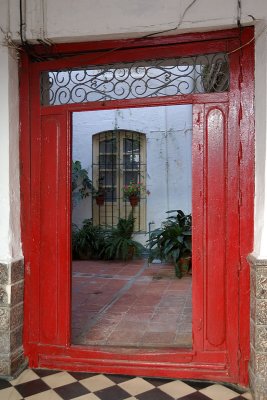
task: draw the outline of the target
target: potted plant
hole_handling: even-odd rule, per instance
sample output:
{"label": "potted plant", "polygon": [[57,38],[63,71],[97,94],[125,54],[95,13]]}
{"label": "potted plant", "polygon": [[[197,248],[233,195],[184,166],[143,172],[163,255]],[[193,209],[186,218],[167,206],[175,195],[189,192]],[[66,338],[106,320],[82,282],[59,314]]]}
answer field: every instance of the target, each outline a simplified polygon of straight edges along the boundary
{"label": "potted plant", "polygon": [[148,191],[147,193],[145,187],[142,183],[138,182],[133,181],[135,180],[130,180],[130,181],[128,185],[124,185],[122,189],[125,198],[128,199],[132,207],[135,207],[138,203],[140,199],[141,193],[143,192],[148,194]]}
{"label": "potted plant", "polygon": [[90,193],[93,187],[92,182],[88,175],[88,171],[81,166],[81,162],[77,160],[78,161],[72,161],[72,194],[77,193],[78,193],[80,198],[83,199],[89,196]]}
{"label": "potted plant", "polygon": [[95,198],[96,202],[96,203],[98,206],[102,206],[104,204],[105,198],[105,190],[102,188],[100,188],[96,191],[95,192],[93,196]]}
{"label": "potted plant", "polygon": [[105,242],[105,230],[100,226],[93,224],[91,219],[85,219],[83,222],[83,226],[80,228],[75,224],[72,225],[72,255],[73,259],[80,259],[84,260],[91,259],[100,259],[100,254]]}
{"label": "potted plant", "polygon": [[138,256],[144,250],[143,246],[132,238],[134,230],[134,219],[132,211],[126,219],[120,217],[116,227],[111,229],[106,235],[105,239],[105,243],[101,255],[102,257],[109,260],[116,259],[120,259],[124,260],[131,259],[135,256]]}
{"label": "potted plant", "polygon": [[98,183],[98,189],[94,188],[93,189],[93,197],[96,201],[96,203],[98,206],[102,206],[104,204],[105,200],[105,194],[106,190],[102,182],[103,182],[103,178],[99,178]]}
{"label": "potted plant", "polygon": [[191,215],[186,215],[180,210],[173,210],[166,213],[171,214],[175,212],[177,214],[169,216],[166,221],[163,222],[162,227],[151,232],[150,237],[148,241],[149,247],[151,251],[150,258],[158,258],[164,261],[170,261],[174,263],[176,276],[180,278],[184,274],[189,272],[191,265],[192,250],[191,248],[192,230],[191,232],[192,220]]}

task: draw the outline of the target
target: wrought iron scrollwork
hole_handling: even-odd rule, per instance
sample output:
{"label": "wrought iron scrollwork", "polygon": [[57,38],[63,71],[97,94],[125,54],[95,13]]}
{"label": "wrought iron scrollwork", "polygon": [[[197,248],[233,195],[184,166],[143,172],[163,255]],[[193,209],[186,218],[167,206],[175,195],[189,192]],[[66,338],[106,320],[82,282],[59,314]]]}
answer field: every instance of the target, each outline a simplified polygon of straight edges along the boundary
{"label": "wrought iron scrollwork", "polygon": [[56,105],[112,100],[118,100],[197,93],[223,92],[229,89],[229,67],[227,55],[222,53],[205,55],[145,61],[130,63],[88,67],[82,69],[78,69],[43,72],[41,78],[41,97],[42,105]]}

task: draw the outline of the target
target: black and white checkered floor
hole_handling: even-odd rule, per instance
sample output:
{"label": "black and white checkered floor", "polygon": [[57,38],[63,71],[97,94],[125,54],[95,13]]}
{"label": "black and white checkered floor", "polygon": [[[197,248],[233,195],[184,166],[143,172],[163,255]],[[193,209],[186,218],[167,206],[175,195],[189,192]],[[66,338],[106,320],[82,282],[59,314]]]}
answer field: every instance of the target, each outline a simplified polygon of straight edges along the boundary
{"label": "black and white checkered floor", "polygon": [[20,400],[24,399],[31,400],[101,400],[171,400],[175,399],[184,400],[217,400],[252,399],[251,394],[232,387],[214,383],[190,381],[134,377],[114,375],[108,375],[60,371],[54,371],[43,369],[26,369],[16,380],[8,381],[0,380],[0,400]]}

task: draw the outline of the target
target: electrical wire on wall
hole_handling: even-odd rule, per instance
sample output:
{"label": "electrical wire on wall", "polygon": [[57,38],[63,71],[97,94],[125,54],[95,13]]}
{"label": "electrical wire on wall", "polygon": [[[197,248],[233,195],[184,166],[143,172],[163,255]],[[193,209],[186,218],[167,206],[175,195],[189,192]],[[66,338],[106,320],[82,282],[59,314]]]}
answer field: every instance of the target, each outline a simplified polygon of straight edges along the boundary
{"label": "electrical wire on wall", "polygon": [[[34,45],[28,43],[26,36],[26,4],[25,0],[19,0],[20,16],[20,28],[19,30],[21,42],[21,46],[29,55],[33,61],[43,61],[47,59],[65,58],[69,58],[81,55],[90,54],[92,51],[83,51],[72,54],[51,54],[50,48],[51,50],[53,43],[50,39],[46,38],[45,25],[46,16],[45,9],[45,0],[41,1],[42,22],[41,33],[41,38],[37,38],[36,41],[44,45],[47,49],[46,54],[37,54],[34,49]],[[176,31],[178,30],[184,21],[185,17],[192,8],[200,0],[191,0],[182,13],[177,24],[172,28],[162,30],[143,35],[134,39],[130,39],[124,44],[106,51],[88,60],[89,63],[95,62],[105,55],[124,49],[130,43],[134,44],[143,40],[160,35]],[[237,0],[237,15],[236,19],[237,27],[242,30],[241,18],[242,16],[242,5],[241,0]],[[247,42],[242,44],[232,51],[228,52],[228,55],[240,50],[258,38],[267,28],[252,38]],[[14,44],[10,35],[9,39],[11,47],[16,47],[17,51],[21,47]],[[257,20],[251,15],[247,15],[255,22]]]}
{"label": "electrical wire on wall", "polygon": [[[22,46],[24,46],[26,45],[26,41],[24,40],[25,34],[26,23],[24,22],[23,13],[23,9],[22,0],[19,1],[19,6],[20,24],[20,30],[19,28],[20,38]],[[24,16],[26,11],[24,6]]]}
{"label": "electrical wire on wall", "polygon": [[241,28],[241,17],[242,11],[241,4],[241,0],[237,0],[237,27],[240,28]]}
{"label": "electrical wire on wall", "polygon": [[0,28],[0,32],[2,32],[3,36],[3,38],[1,42],[0,43],[1,46],[6,47],[10,49],[15,50],[16,53],[18,58],[19,58],[20,45],[14,42],[12,38],[11,29],[10,31],[11,21],[10,2],[9,0],[7,3],[7,15],[6,17],[7,25],[5,30],[1,25]]}
{"label": "electrical wire on wall", "polygon": [[[241,0],[237,0],[237,26],[240,30],[240,46],[231,51],[227,53],[228,55],[236,52],[241,50],[248,45],[253,42],[256,42],[259,37],[261,37],[261,35],[267,32],[267,27],[266,27],[260,31],[257,35],[255,35],[248,41],[242,44],[241,38],[242,26],[241,20],[242,14],[242,5]],[[254,24],[257,20],[252,14],[246,15],[251,18]]]}
{"label": "electrical wire on wall", "polygon": [[[47,56],[42,55],[42,56],[36,54],[33,49],[31,45],[27,42],[25,35],[26,27],[26,23],[23,17],[23,0],[20,0],[20,36],[22,45],[30,56],[36,60],[34,61],[42,61],[48,58],[51,59],[51,55],[48,50]],[[188,12],[199,0],[191,0],[187,7],[183,11],[179,20],[175,27],[146,34],[140,37],[135,38],[128,41],[134,44],[135,43],[144,40],[148,38],[178,30],[183,22],[185,17]],[[44,44],[47,48],[51,47],[53,44],[49,39],[45,38],[45,13],[44,0],[42,0],[42,38],[35,39],[41,44]],[[122,45],[117,47],[106,51],[99,56],[88,61],[91,62],[95,61],[104,55],[105,55],[121,50],[127,46],[128,47],[129,43]],[[78,54],[90,54],[90,51],[84,51],[79,53],[64,55],[53,55],[54,58],[63,58],[68,57],[68,58],[76,56]],[[25,16],[27,14],[24,12]]]}

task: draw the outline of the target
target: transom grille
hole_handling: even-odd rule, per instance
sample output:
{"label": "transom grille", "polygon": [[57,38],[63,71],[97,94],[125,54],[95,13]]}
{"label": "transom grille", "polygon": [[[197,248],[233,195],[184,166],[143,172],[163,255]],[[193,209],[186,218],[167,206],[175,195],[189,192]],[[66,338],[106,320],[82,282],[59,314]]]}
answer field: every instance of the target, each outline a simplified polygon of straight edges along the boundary
{"label": "transom grille", "polygon": [[57,105],[112,100],[121,100],[162,96],[169,96],[196,93],[225,92],[229,87],[229,68],[228,57],[224,52],[215,54],[201,55],[168,59],[163,59],[120,64],[113,64],[101,66],[90,66],[78,69],[43,72],[41,76],[41,105]]}

